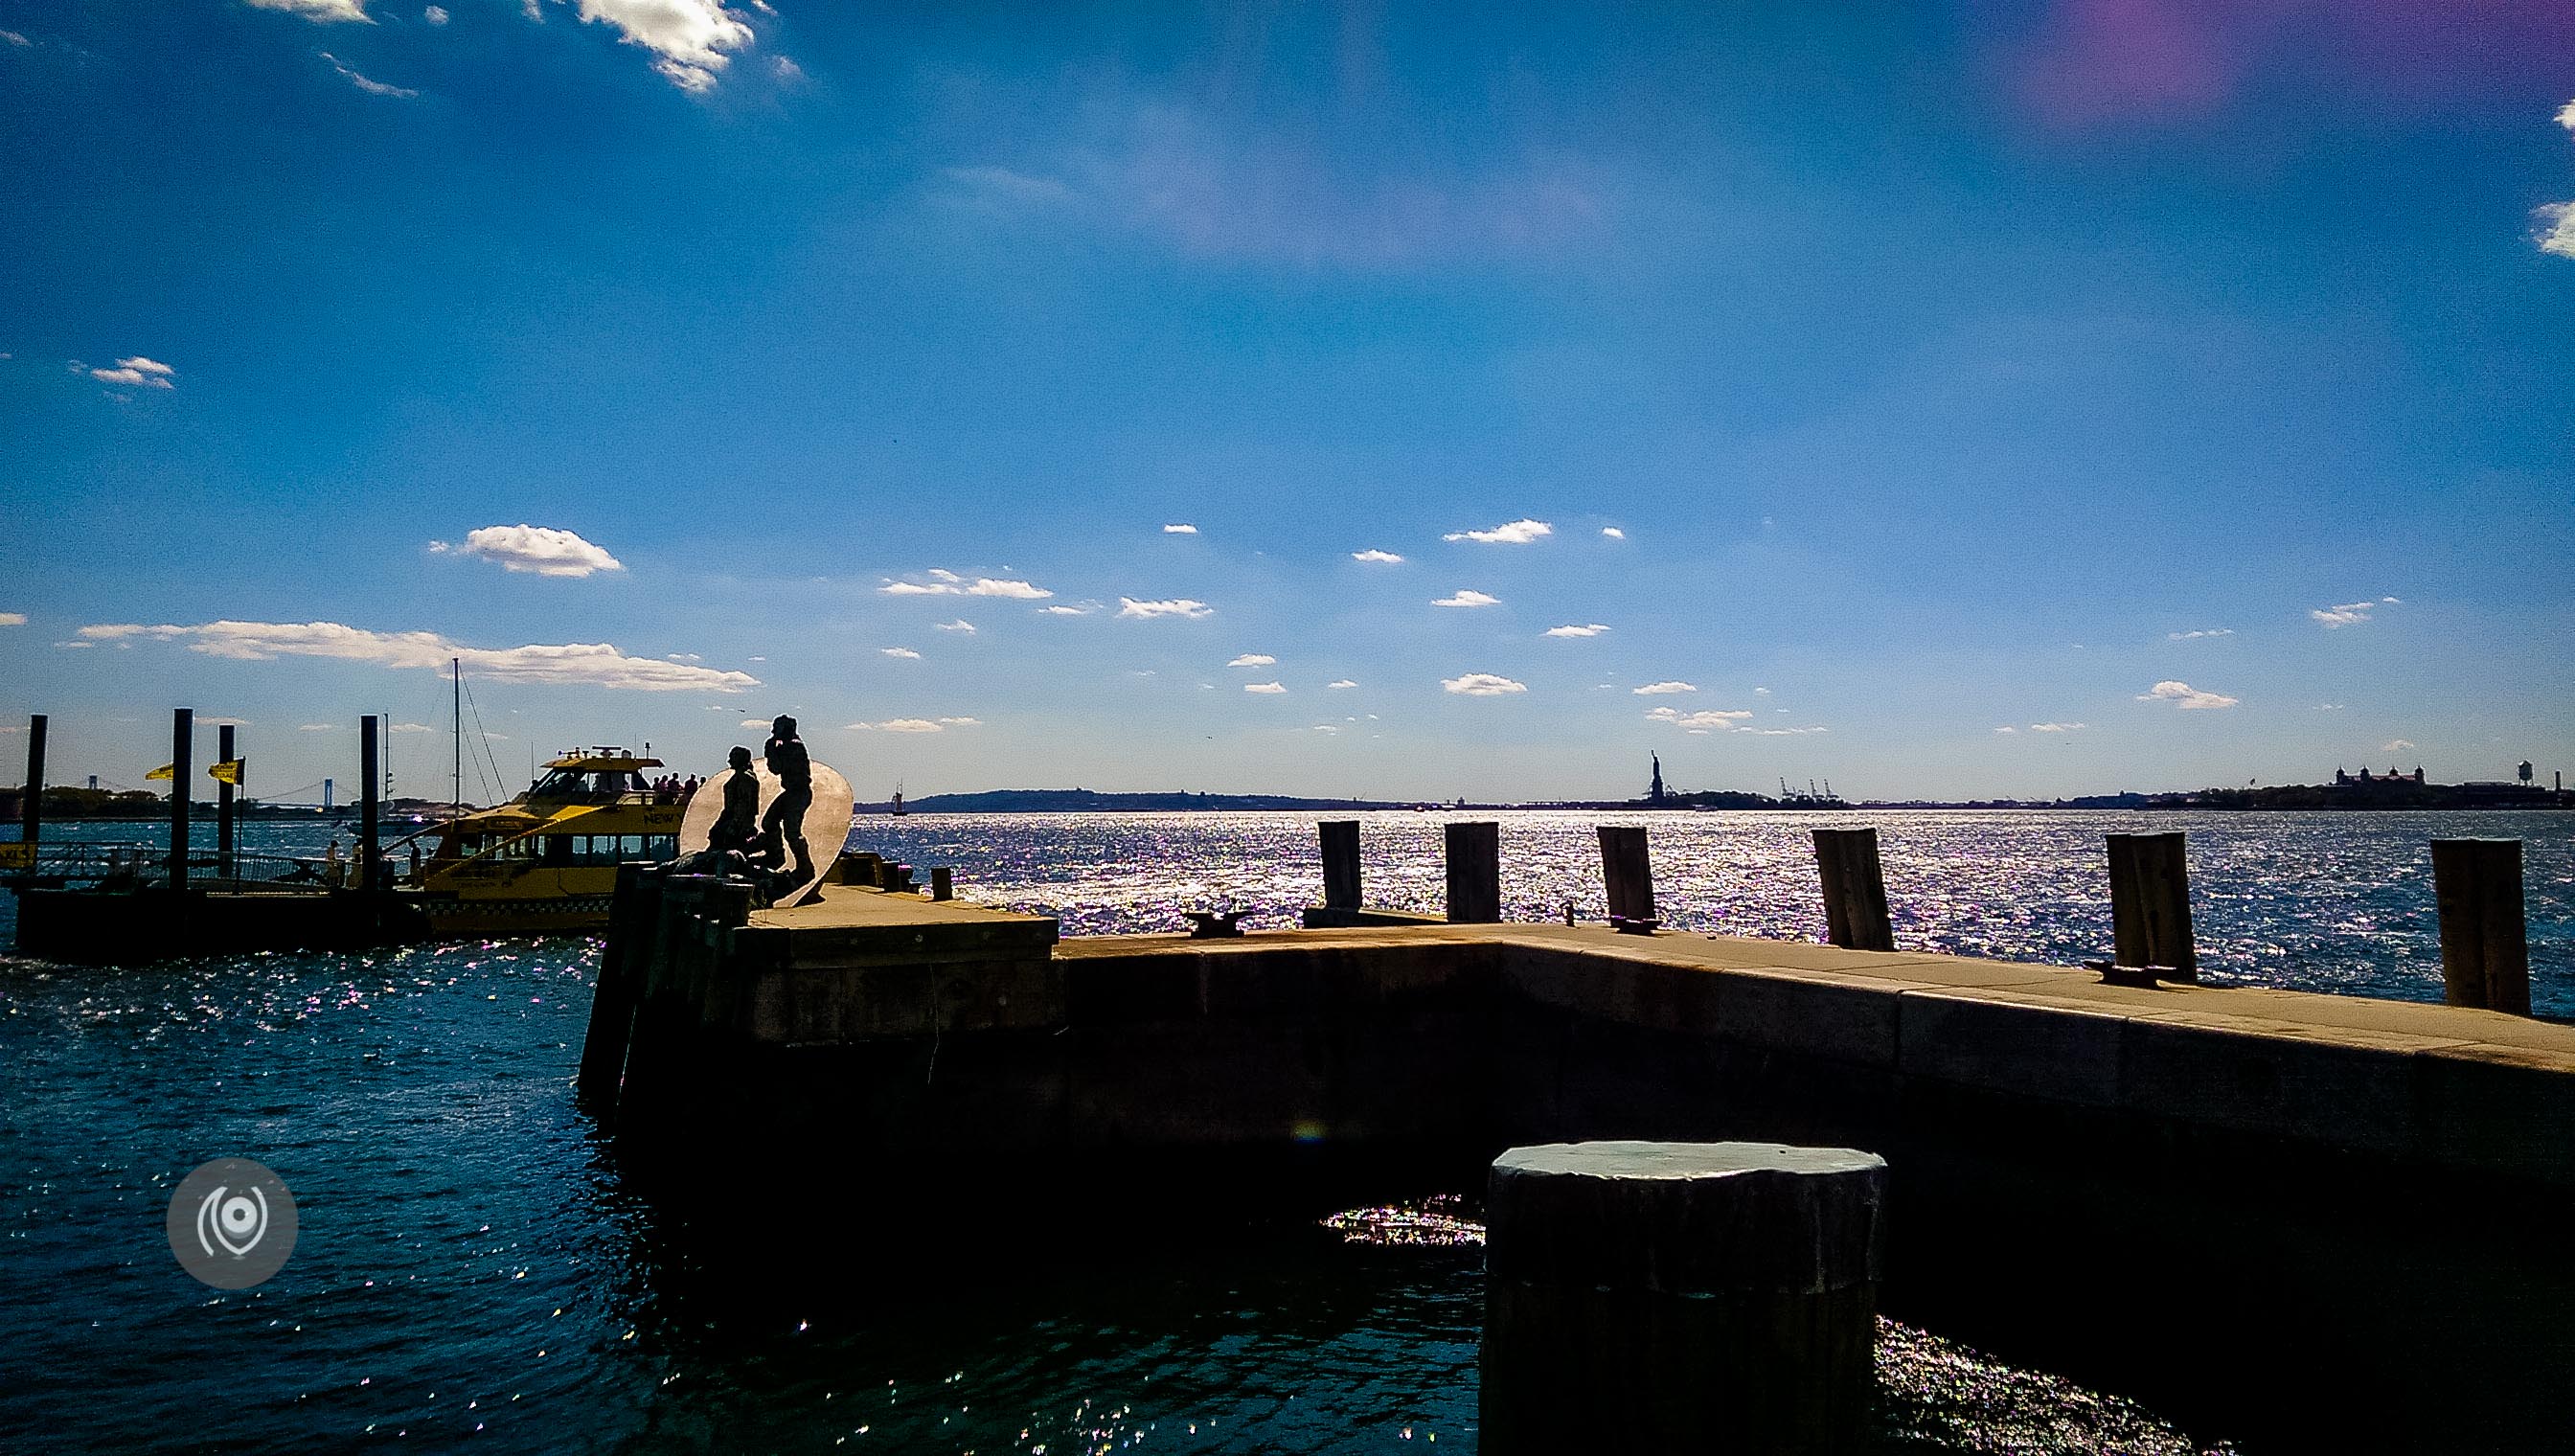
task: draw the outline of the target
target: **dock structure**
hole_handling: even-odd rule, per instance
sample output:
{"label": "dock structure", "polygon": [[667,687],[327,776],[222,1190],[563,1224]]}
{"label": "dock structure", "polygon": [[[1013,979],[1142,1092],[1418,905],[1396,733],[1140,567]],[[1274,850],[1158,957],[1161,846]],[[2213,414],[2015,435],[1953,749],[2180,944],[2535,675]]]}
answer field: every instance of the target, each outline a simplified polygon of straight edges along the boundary
{"label": "dock structure", "polygon": [[1181,1200],[1244,1199],[1279,1210],[1340,1196],[1482,1186],[1482,1166],[1507,1146],[1602,1139],[1749,1140],[1855,1148],[1886,1159],[1888,1240],[1881,1300],[1887,1312],[2278,1448],[2544,1449],[2575,1428],[2562,1391],[2575,1362],[2575,1027],[2482,1009],[2239,987],[2112,983],[2083,970],[1919,952],[1523,922],[1348,924],[1212,939],[1173,934],[1059,938],[1053,919],[838,884],[807,906],[758,910],[723,881],[638,877],[620,899],[584,1069],[590,1102],[615,1124],[621,1157],[760,1180],[763,1225],[886,1223],[921,1241],[996,1217],[1030,1231],[1092,1219],[1152,1228]]}

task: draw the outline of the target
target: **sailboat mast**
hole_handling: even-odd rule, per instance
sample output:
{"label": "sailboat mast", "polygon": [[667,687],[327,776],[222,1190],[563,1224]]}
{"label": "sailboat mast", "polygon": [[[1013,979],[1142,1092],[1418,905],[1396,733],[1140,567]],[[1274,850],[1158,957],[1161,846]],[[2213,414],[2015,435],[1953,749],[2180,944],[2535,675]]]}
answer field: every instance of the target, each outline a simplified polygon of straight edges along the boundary
{"label": "sailboat mast", "polygon": [[461,658],[451,658],[454,759],[451,813],[452,818],[461,815],[462,753],[461,675]]}

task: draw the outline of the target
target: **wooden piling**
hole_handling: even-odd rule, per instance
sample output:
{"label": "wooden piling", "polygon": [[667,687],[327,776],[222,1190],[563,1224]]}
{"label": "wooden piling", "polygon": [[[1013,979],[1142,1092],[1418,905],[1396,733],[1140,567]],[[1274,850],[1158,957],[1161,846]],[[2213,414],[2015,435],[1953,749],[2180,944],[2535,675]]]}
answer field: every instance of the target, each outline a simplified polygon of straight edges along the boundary
{"label": "wooden piling", "polygon": [[587,1034],[576,1081],[577,1096],[603,1113],[613,1110],[624,1067],[640,984],[639,950],[651,931],[644,914],[656,906],[649,893],[651,861],[630,861],[619,864],[614,884],[609,923],[603,946]]}
{"label": "wooden piling", "polygon": [[2522,840],[2463,838],[2431,841],[2446,1003],[2529,1015],[2530,1002]]}
{"label": "wooden piling", "polygon": [[25,784],[21,807],[21,841],[33,845],[39,840],[42,820],[41,802],[45,778],[48,715],[31,715],[29,722]]}
{"label": "wooden piling", "polygon": [[184,914],[189,855],[192,767],[193,712],[185,707],[173,710],[172,744],[172,784],[170,810],[169,882],[176,911]]}
{"label": "wooden piling", "polygon": [[[235,785],[229,781],[219,779],[217,797],[218,814],[217,829],[217,873],[226,880],[237,877],[235,834]],[[236,748],[235,725],[219,725],[217,763],[226,765],[233,760]]]}
{"label": "wooden piling", "polygon": [[936,901],[946,901],[953,899],[953,872],[950,866],[936,866],[932,869],[931,888],[931,898]]}
{"label": "wooden piling", "polygon": [[1653,921],[1657,918],[1646,829],[1640,825],[1599,825],[1597,833],[1604,878],[1608,914],[1613,924]]}
{"label": "wooden piling", "polygon": [[1883,1248],[1884,1161],[1863,1151],[1747,1143],[1598,1142],[1514,1148],[1493,1163],[1487,1200],[1486,1313],[1480,1359],[1480,1450],[1497,1455],[1559,1451],[1856,1453],[1873,1450],[1875,1299]]}
{"label": "wooden piling", "polygon": [[1893,951],[1891,923],[1875,827],[1854,828],[1815,828],[1812,833],[1826,915],[1828,943],[1845,948],[1881,951]]}
{"label": "wooden piling", "polygon": [[1460,923],[1491,923],[1501,921],[1498,851],[1498,823],[1493,821],[1449,822],[1445,827],[1445,872],[1448,921]]}
{"label": "wooden piling", "polygon": [[1357,820],[1320,821],[1317,826],[1322,862],[1324,890],[1323,903],[1326,908],[1356,910],[1362,905],[1362,893],[1359,824]]}
{"label": "wooden piling", "polygon": [[2107,840],[2114,927],[2114,964],[2123,967],[2169,967],[2175,980],[2196,982],[2198,968],[2190,909],[2183,833],[2176,831],[2146,834],[2109,834]]}
{"label": "wooden piling", "polygon": [[378,849],[381,810],[380,793],[378,719],[371,715],[360,718],[361,741],[362,792],[358,851],[360,863],[359,884],[361,890],[371,894],[381,888]]}

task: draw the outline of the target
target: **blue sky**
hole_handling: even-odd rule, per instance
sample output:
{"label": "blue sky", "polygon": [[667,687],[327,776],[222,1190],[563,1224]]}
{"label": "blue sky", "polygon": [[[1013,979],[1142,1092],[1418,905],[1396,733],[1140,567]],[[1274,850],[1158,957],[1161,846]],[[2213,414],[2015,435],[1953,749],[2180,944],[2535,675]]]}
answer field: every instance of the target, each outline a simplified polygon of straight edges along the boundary
{"label": "blue sky", "polygon": [[868,795],[1019,785],[1532,797],[1632,793],[1651,749],[1682,785],[1757,788],[1813,777],[1865,796],[2030,795],[2324,778],[2336,764],[2422,762],[2438,780],[2575,766],[2575,12],[2558,5],[2075,0],[1739,15],[1730,7],[870,7],[657,0],[183,0],[151,5],[0,4],[0,721],[54,715],[53,778],[136,783],[164,754],[169,706],[240,720],[257,790],[351,776],[357,714],[391,719],[404,791],[446,792],[446,657],[462,650],[493,759],[515,787],[532,751],[621,740],[704,770],[782,711]]}

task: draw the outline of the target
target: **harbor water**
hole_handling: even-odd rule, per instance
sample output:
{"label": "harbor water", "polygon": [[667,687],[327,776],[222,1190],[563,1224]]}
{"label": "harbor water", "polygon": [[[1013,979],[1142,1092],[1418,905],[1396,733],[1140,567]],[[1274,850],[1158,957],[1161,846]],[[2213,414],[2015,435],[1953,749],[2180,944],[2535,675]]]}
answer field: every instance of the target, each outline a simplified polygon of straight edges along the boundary
{"label": "harbor water", "polygon": [[[1257,1207],[1171,1207],[1163,1216],[1199,1236],[1006,1279],[929,1269],[913,1249],[849,1247],[810,1280],[745,1283],[622,1175],[614,1150],[570,1097],[598,945],[568,937],[429,944],[351,955],[275,954],[89,970],[0,957],[0,1331],[12,1378],[0,1390],[0,1444],[13,1451],[467,1449],[503,1451],[1325,1452],[1473,1448],[1480,1261],[1463,1204],[1457,1238],[1361,1240]],[[1903,814],[1860,816],[1668,814],[1650,818],[1663,914],[1682,928],[1812,939],[1821,932],[1805,830],[1814,822],[1879,824],[1899,945],[2035,960],[2066,961],[2107,948],[2101,832],[2186,828],[2207,978],[2436,1000],[2440,984],[2426,840],[2436,833],[2525,839],[2535,1005],[2575,1013],[2575,815]],[[861,820],[852,845],[955,870],[963,894],[1063,916],[1067,933],[1178,929],[1185,909],[1244,907],[1255,925],[1284,923],[1318,891],[1311,815],[917,816]],[[2226,1434],[2184,1431],[2116,1399],[1893,1327],[1882,1344],[1888,1450],[2189,1452]],[[302,1224],[294,1257],[268,1284],[231,1294],[195,1283],[172,1260],[162,1223],[174,1187],[196,1164],[226,1155],[262,1160],[294,1190]],[[1515,917],[1600,913],[1593,814],[1503,813],[1504,892]],[[1363,828],[1371,902],[1427,909],[1437,905],[1439,814],[1369,814]],[[247,824],[247,848],[317,853],[322,825]],[[151,841],[153,825],[65,825],[64,836]],[[1094,1189],[1031,1188],[1027,1218]],[[717,1153],[701,1173],[718,1190],[730,1173]]]}

